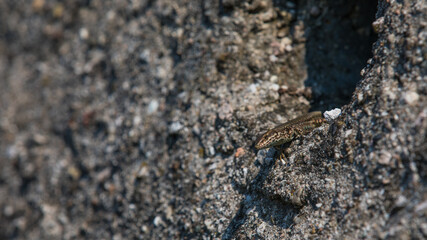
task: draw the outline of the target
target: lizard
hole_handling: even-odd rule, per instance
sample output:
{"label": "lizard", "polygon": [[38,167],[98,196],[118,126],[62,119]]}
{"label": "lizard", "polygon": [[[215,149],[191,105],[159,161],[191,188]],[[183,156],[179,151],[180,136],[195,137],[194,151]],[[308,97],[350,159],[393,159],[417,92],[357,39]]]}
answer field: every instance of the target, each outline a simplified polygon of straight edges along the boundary
{"label": "lizard", "polygon": [[[298,117],[287,122],[279,125],[269,130],[263,134],[256,140],[255,144],[255,148],[258,150],[273,147],[277,149],[283,144],[290,142],[297,137],[308,134],[312,129],[319,127],[326,121],[323,117],[321,111],[314,111],[316,112],[311,112]],[[280,148],[280,152],[281,160],[284,155]]]}

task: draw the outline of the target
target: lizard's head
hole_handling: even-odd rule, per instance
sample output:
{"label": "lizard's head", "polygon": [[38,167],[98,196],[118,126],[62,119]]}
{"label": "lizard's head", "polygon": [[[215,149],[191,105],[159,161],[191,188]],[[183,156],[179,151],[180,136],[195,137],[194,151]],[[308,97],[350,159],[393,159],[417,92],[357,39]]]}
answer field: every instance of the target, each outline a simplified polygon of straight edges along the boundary
{"label": "lizard's head", "polygon": [[294,134],[290,131],[285,131],[285,129],[281,129],[281,131],[278,131],[274,129],[271,129],[262,135],[258,138],[255,144],[255,148],[258,150],[272,147],[277,146],[279,146],[290,141],[294,138]]}
{"label": "lizard's head", "polygon": [[274,139],[276,139],[275,133],[271,130],[270,130],[268,131],[262,135],[256,140],[255,147],[258,150],[268,148],[274,145]]}

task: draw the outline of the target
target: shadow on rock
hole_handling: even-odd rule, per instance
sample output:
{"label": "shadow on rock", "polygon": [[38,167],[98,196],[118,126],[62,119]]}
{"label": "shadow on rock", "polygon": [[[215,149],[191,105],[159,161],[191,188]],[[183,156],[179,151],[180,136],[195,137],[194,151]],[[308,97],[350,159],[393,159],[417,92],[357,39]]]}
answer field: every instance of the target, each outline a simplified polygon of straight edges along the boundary
{"label": "shadow on rock", "polygon": [[300,209],[293,205],[284,201],[278,197],[277,198],[265,195],[260,188],[263,186],[266,179],[275,165],[275,161],[272,161],[272,163],[268,165],[263,165],[262,168],[258,174],[251,182],[248,186],[242,186],[241,184],[234,181],[233,185],[235,189],[246,197],[240,202],[240,207],[230,223],[222,237],[222,239],[234,239],[236,234],[242,225],[243,225],[247,222],[254,222],[252,221],[248,221],[250,214],[254,209],[257,213],[257,216],[270,225],[273,225],[285,229],[290,228],[293,224],[294,217],[298,215]]}

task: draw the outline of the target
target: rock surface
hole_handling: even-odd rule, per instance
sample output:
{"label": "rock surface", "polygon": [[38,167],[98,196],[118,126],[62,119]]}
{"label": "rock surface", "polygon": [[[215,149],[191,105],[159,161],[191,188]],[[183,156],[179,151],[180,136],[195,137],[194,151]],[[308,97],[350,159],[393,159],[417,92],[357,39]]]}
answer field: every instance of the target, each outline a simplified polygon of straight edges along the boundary
{"label": "rock surface", "polygon": [[[269,0],[235,1],[158,0],[106,1],[0,0],[0,207],[0,239],[162,239],[173,238],[196,239],[218,238],[227,239],[308,239],[362,239],[366,238],[427,239],[427,51],[427,0],[338,1],[316,0],[286,1]],[[284,161],[277,160],[275,149],[255,151],[253,141],[265,130],[308,111],[333,109],[337,107],[343,111],[337,119],[288,144]]]}

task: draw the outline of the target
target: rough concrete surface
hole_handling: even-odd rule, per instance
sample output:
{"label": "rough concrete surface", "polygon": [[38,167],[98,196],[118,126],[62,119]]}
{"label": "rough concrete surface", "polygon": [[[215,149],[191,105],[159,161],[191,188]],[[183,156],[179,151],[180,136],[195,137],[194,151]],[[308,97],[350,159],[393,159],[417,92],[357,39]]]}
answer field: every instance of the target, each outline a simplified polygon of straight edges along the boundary
{"label": "rough concrete surface", "polygon": [[[0,4],[0,239],[323,239],[426,239],[427,233],[427,0],[422,0],[281,0],[214,0],[134,0],[130,1],[76,0],[2,0]],[[340,108],[343,112],[338,118],[287,145],[285,160],[279,161],[275,148],[256,151],[253,145],[256,138],[267,129],[307,112]]]}

